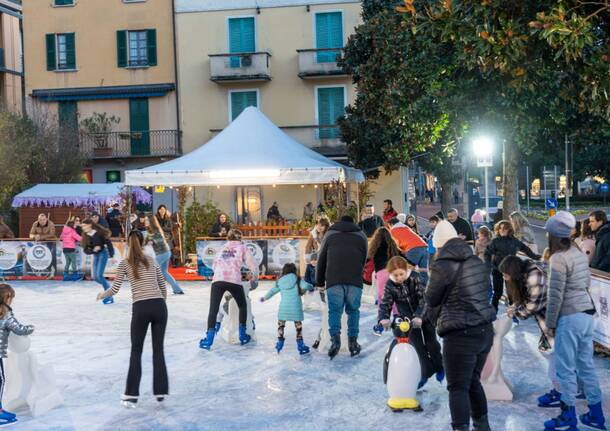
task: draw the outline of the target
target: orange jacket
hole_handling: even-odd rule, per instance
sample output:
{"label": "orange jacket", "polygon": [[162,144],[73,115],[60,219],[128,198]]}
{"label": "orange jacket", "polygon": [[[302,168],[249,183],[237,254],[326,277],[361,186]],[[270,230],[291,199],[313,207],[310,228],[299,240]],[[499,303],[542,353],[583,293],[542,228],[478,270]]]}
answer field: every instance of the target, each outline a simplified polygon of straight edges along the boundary
{"label": "orange jacket", "polygon": [[421,237],[411,230],[408,226],[404,225],[396,225],[390,231],[392,236],[396,242],[401,252],[405,253],[410,250],[414,248],[421,247],[427,247],[426,243]]}

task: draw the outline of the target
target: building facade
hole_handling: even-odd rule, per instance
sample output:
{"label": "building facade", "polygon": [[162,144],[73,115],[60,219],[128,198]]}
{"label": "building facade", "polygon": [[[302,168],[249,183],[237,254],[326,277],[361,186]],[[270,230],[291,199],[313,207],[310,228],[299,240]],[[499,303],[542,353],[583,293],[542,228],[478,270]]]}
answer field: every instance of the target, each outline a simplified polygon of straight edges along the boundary
{"label": "building facade", "polygon": [[[356,90],[351,80],[337,65],[337,57],[341,54],[349,36],[361,22],[361,1],[347,0],[176,0],[176,7],[179,76],[184,150],[190,151],[204,144],[224,128],[248,106],[256,106],[285,132],[302,144],[338,161],[347,162],[345,145],[341,139],[336,119],[344,114],[345,106],[355,101]],[[235,218],[244,220],[244,211],[249,216],[247,221],[265,220],[267,207],[278,201],[282,215],[290,219],[300,219],[304,203],[311,202],[315,204],[325,199],[325,187],[304,185],[303,186],[199,188],[195,193],[198,200],[212,200]],[[377,186],[397,182],[382,176]],[[400,200],[401,194],[399,190],[395,195]]]}
{"label": "building facade", "polygon": [[45,114],[57,121],[62,130],[74,130],[78,133],[80,146],[90,160],[90,172],[93,182],[116,182],[124,180],[124,170],[148,166],[182,154],[180,138],[176,84],[175,42],[173,5],[171,0],[50,0],[46,2],[27,1],[23,6],[27,108],[31,115]]}
{"label": "building facade", "polygon": [[2,108],[7,109],[13,112],[21,112],[22,109],[24,96],[22,58],[23,52],[21,39],[22,9],[21,0],[0,0],[0,104]]}

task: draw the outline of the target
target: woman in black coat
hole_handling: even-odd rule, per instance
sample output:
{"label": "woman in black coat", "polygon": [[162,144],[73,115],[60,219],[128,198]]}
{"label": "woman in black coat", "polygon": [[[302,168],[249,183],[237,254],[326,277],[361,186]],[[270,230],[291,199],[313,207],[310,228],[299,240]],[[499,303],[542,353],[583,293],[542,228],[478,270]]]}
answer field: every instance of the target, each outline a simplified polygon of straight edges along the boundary
{"label": "woman in black coat", "polygon": [[[436,258],[431,268],[429,283],[424,295],[427,306],[440,308],[437,323],[437,334],[443,338],[443,362],[446,375],[453,431],[470,431],[470,417],[473,418],[474,429],[478,431],[489,431],[487,402],[484,390],[480,382],[480,375],[493,342],[494,331],[491,323],[495,318],[495,312],[488,299],[489,275],[484,263],[474,254],[472,249],[464,240],[460,239],[454,231],[453,237],[441,238],[435,234]],[[439,226],[448,221],[440,221]]]}
{"label": "woman in black coat", "polygon": [[511,223],[505,219],[495,225],[496,236],[488,246],[485,255],[485,262],[492,270],[493,290],[492,304],[497,313],[500,299],[502,297],[504,289],[504,281],[502,273],[498,269],[502,260],[508,256],[515,256],[518,252],[522,252],[532,259],[539,260],[540,256],[536,254],[526,245],[515,237],[513,228]]}
{"label": "woman in black coat", "polygon": [[231,225],[226,214],[220,213],[218,217],[217,221],[212,227],[209,233],[211,237],[226,237],[228,233],[231,228]]}

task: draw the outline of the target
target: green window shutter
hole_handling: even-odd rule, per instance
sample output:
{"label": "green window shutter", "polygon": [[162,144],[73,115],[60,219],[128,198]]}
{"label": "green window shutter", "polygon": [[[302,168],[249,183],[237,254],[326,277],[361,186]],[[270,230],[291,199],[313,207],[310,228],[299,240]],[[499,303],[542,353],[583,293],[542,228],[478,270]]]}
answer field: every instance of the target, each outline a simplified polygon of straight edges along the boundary
{"label": "green window shutter", "polygon": [[[318,89],[318,124],[323,125],[335,125],[338,118],[344,115],[344,87],[336,87],[334,88],[322,88]],[[321,128],[319,131],[319,135],[320,139],[333,139],[338,138],[339,134],[338,128]]]}
{"label": "green window shutter", "polygon": [[147,32],[147,48],[148,66],[157,66],[157,52],[156,33],[156,29],[148,29]]}
{"label": "green window shutter", "polygon": [[70,33],[65,35],[66,37],[66,56],[67,60],[66,65],[67,69],[75,69],[76,67],[75,39],[75,33]]}
{"label": "green window shutter", "polygon": [[243,111],[245,109],[250,106],[254,106],[257,107],[257,91],[248,91],[244,92],[231,92],[231,121],[235,120]]}
{"label": "green window shutter", "polygon": [[65,132],[71,133],[78,131],[78,124],[77,101],[64,101],[58,103],[58,117],[60,129],[61,129]]}
{"label": "green window shutter", "polygon": [[[233,18],[229,19],[229,52],[234,53],[255,52],[255,23],[254,18],[250,17],[248,18]],[[240,57],[230,57],[231,67],[241,67]]]}
{"label": "green window shutter", "polygon": [[56,69],[56,51],[55,38],[55,34],[46,34],[46,46],[47,66],[47,70],[51,71]]}
{"label": "green window shutter", "polygon": [[117,31],[117,63],[118,67],[122,68],[127,66],[127,31]]}
{"label": "green window shutter", "polygon": [[[316,49],[343,48],[343,21],[341,12],[333,12],[331,13],[322,13],[316,14]],[[319,64],[320,63],[331,62],[335,62],[336,58],[340,51],[324,51],[317,54]]]}

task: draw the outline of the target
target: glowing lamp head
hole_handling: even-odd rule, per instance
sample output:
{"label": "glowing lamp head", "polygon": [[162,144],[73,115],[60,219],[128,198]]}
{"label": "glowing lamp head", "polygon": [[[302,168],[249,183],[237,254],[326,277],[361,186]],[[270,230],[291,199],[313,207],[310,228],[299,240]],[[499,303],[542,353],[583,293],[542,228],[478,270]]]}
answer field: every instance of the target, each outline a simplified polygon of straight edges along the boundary
{"label": "glowing lamp head", "polygon": [[473,140],[472,147],[474,154],[480,157],[487,157],[491,156],[493,149],[493,143],[492,139],[487,136],[480,136]]}

